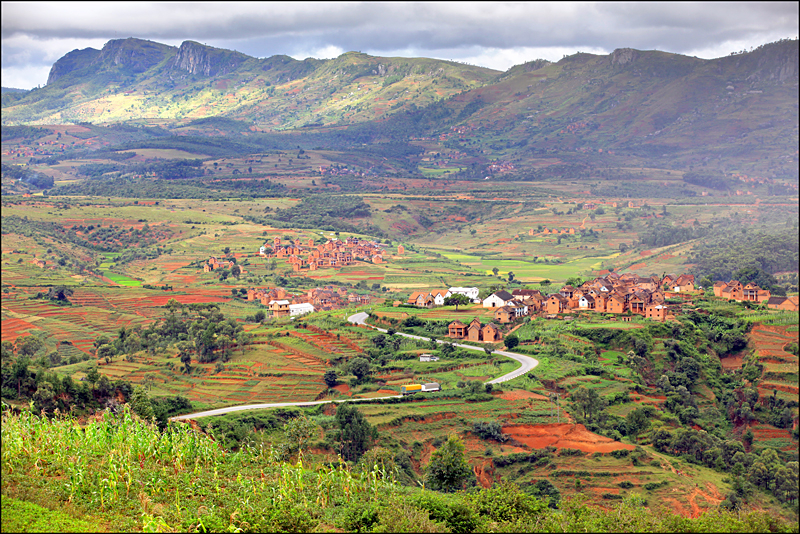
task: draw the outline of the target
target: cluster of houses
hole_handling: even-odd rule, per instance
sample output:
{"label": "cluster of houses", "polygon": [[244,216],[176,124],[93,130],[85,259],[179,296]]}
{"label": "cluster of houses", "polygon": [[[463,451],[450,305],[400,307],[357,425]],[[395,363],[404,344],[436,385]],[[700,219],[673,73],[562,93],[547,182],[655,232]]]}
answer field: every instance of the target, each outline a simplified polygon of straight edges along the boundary
{"label": "cluster of houses", "polygon": [[766,306],[771,309],[775,309],[789,311],[798,311],[798,304],[800,300],[797,296],[790,297],[776,296],[772,296],[769,290],[760,288],[759,286],[753,283],[743,284],[735,279],[728,282],[719,281],[715,282],[713,288],[714,296],[738,302],[751,302],[762,303],[766,301]]}
{"label": "cluster of houses", "polygon": [[273,317],[283,317],[300,315],[317,311],[324,311],[337,309],[352,305],[365,305],[371,302],[369,295],[361,295],[349,292],[346,288],[340,287],[327,286],[323,288],[315,288],[300,294],[289,294],[284,288],[260,289],[248,288],[247,297],[249,301],[257,300],[263,305],[268,307]]}
{"label": "cluster of houses", "polygon": [[230,260],[219,259],[212,256],[206,262],[203,267],[204,272],[209,272],[220,269],[228,269],[232,268],[235,263],[234,261]]}
{"label": "cluster of houses", "polygon": [[479,294],[479,289],[476,287],[452,287],[447,290],[436,290],[428,292],[413,292],[405,303],[421,307],[429,308],[435,306],[443,306],[446,298],[456,294],[460,294],[466,296],[472,303],[480,303]]}
{"label": "cluster of houses", "polygon": [[448,325],[448,337],[456,339],[464,339],[469,341],[493,343],[502,340],[502,334],[497,326],[494,323],[482,324],[478,318],[475,318],[467,325],[457,320]]}
{"label": "cluster of houses", "polygon": [[[586,282],[577,287],[566,285],[554,294],[546,295],[537,290],[516,289],[511,293],[504,290],[494,293],[481,301],[477,298],[478,288],[451,288],[447,291],[438,290],[428,293],[418,292],[411,295],[407,303],[422,307],[430,307],[444,304],[444,299],[453,294],[469,291],[471,302],[482,302],[484,308],[494,308],[494,320],[499,323],[509,323],[521,317],[541,313],[552,316],[573,311],[586,311],[617,314],[631,313],[662,321],[666,319],[668,309],[665,303],[665,291],[683,293],[695,291],[694,275],[683,274],[679,276],[672,275],[644,277],[631,273],[620,274],[611,273]],[[459,338],[467,335],[466,326],[456,322],[450,335]]]}
{"label": "cluster of houses", "polygon": [[281,238],[275,237],[271,245],[266,243],[260,247],[259,254],[264,257],[287,258],[294,271],[300,271],[306,269],[312,271],[321,268],[336,268],[351,265],[357,258],[377,264],[384,262],[384,246],[379,243],[372,241],[361,240],[355,237],[350,237],[344,240],[332,239],[323,244],[316,245],[313,238],[308,240],[305,247],[300,244],[281,244]]}

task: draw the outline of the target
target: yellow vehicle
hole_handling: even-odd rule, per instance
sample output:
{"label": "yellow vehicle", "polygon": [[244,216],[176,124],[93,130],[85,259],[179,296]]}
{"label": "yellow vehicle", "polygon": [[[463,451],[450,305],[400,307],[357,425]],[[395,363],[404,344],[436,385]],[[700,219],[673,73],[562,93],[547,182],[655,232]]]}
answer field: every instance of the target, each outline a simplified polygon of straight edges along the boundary
{"label": "yellow vehicle", "polygon": [[423,391],[423,388],[421,384],[410,384],[401,386],[401,395],[408,395]]}

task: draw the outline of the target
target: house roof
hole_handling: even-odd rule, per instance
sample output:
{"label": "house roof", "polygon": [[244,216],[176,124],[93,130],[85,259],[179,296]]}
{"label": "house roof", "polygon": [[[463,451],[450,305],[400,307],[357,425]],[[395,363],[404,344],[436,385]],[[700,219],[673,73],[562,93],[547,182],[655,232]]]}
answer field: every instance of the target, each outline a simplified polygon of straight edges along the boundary
{"label": "house roof", "polygon": [[778,296],[771,296],[767,301],[767,305],[779,305],[783,303],[787,300],[790,300],[786,297]]}
{"label": "house roof", "polygon": [[513,295],[504,290],[500,290],[492,295],[496,296],[504,301],[508,301],[513,299]]}

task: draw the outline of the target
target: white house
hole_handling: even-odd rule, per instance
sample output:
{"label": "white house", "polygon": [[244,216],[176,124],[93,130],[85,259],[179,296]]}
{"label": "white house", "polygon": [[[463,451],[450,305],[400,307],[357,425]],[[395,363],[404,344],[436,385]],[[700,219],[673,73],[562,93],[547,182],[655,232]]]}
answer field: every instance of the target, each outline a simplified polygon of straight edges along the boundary
{"label": "white house", "polygon": [[514,299],[513,295],[504,290],[501,290],[491,295],[483,300],[483,307],[488,308],[496,308],[505,306]]}
{"label": "white house", "polygon": [[266,252],[266,247],[267,246],[263,245],[259,248],[259,254],[263,256]]}
{"label": "white house", "polygon": [[444,305],[444,300],[452,295],[449,290],[445,291],[441,290],[435,290],[429,294],[433,297],[435,305],[440,306]]}
{"label": "white house", "polygon": [[316,311],[312,304],[308,303],[302,303],[300,304],[290,304],[289,306],[290,316],[295,316],[313,312]]}
{"label": "white house", "polygon": [[423,354],[419,356],[419,361],[422,362],[435,361],[439,361],[439,357],[434,355],[428,354]]}
{"label": "white house", "polygon": [[579,307],[583,309],[595,309],[595,300],[593,296],[586,294],[581,297],[579,301]]}
{"label": "white house", "polygon": [[479,298],[479,289],[476,287],[450,287],[449,291],[451,295],[457,294],[461,294],[469,298],[473,302],[477,302]]}
{"label": "white house", "polygon": [[511,300],[505,305],[512,307],[514,311],[516,317],[528,316],[528,306],[521,302],[516,300]]}

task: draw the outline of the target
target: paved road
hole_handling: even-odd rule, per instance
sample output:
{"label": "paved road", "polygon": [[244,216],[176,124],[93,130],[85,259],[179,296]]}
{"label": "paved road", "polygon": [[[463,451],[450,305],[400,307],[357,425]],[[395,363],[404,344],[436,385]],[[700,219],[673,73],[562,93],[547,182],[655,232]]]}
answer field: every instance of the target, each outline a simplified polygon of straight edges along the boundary
{"label": "paved road", "polygon": [[[507,357],[517,361],[522,365],[517,369],[507,374],[487,382],[491,384],[501,383],[518,377],[531,371],[539,364],[538,360],[526,355],[503,351],[496,350],[491,353]],[[385,333],[388,330],[369,325],[365,322],[368,316],[367,312],[359,312],[347,318],[351,323],[365,325]],[[453,343],[454,346],[470,350],[483,351],[483,348],[457,343]],[[395,335],[421,340],[429,341],[429,338],[403,333],[396,333]],[[440,340],[436,340],[436,343],[443,344],[447,341]]]}
{"label": "paved road", "polygon": [[[259,409],[296,406],[310,406],[334,402],[353,402],[364,401],[373,399],[350,399],[319,401],[306,401],[258,404],[234,406],[172,417],[170,420],[174,421],[221,415],[232,412]],[[537,366],[539,361],[529,356],[505,351],[496,350],[491,353],[507,357],[518,361],[521,365],[518,369],[486,383],[492,384],[502,383],[527,373]],[[352,323],[365,325],[385,333],[388,331],[365,323],[368,315],[365,311],[349,316],[348,320]],[[429,342],[430,338],[397,332],[396,335]],[[483,351],[482,348],[469,345],[454,343],[454,346],[470,350]],[[401,397],[397,396],[377,397],[375,399],[385,399]],[[441,340],[436,341],[441,344],[445,342]]]}
{"label": "paved road", "polygon": [[400,395],[393,396],[365,398],[317,401],[305,401],[278,403],[255,404],[235,406],[188,414],[168,418],[173,421],[199,418],[202,417],[215,416],[238,411],[295,406],[310,406],[335,402],[337,403],[346,402],[354,402],[378,399],[387,399],[400,397]]}

